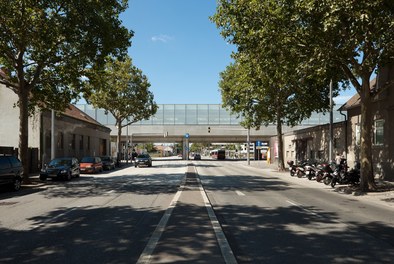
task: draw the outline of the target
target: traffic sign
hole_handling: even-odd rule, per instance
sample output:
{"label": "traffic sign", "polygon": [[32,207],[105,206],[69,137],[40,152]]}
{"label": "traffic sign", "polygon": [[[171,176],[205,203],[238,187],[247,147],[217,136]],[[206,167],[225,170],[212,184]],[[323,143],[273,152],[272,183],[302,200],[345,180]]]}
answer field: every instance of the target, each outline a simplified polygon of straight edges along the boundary
{"label": "traffic sign", "polygon": [[185,136],[185,138],[189,138],[190,137],[189,133],[186,133]]}

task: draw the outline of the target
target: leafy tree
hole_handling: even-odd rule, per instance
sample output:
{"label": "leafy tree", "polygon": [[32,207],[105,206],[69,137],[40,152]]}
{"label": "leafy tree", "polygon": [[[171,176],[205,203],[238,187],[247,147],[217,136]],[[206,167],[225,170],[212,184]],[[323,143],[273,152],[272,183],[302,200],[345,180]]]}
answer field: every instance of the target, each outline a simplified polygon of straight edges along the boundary
{"label": "leafy tree", "polygon": [[132,33],[122,26],[118,15],[127,8],[127,1],[123,0],[90,1],[86,0],[75,0],[65,1],[61,0],[43,1],[26,0],[22,1],[12,1],[0,0],[1,11],[0,20],[0,66],[1,70],[0,83],[15,92],[18,96],[18,104],[20,115],[20,132],[19,153],[24,169],[24,179],[28,182],[28,124],[29,110],[33,111],[37,107],[52,109],[62,111],[70,102],[74,98],[79,96],[81,85],[81,77],[85,68],[95,64],[100,64],[108,54],[118,55],[126,52],[129,45]]}
{"label": "leafy tree", "polygon": [[204,144],[200,143],[192,143],[190,148],[190,152],[194,152],[198,153],[202,152],[203,147],[204,149]]}
{"label": "leafy tree", "polygon": [[380,92],[390,86],[379,85],[375,89],[371,89],[370,82],[374,73],[394,59],[394,1],[390,0],[362,1],[352,0],[346,1],[342,0],[318,1],[301,1],[296,7],[293,17],[305,30],[303,52],[308,53],[311,60],[323,60],[332,62],[335,66],[343,72],[355,88],[360,97],[361,111],[361,151],[360,155],[361,169],[361,187],[363,191],[373,190],[377,188],[374,180],[372,150],[373,120],[372,102]]}
{"label": "leafy tree", "polygon": [[133,65],[130,57],[125,56],[124,60],[120,60],[110,57],[107,58],[104,70],[92,69],[91,71],[87,71],[85,84],[88,92],[85,96],[88,102],[92,103],[95,107],[104,109],[113,115],[116,121],[115,125],[118,129],[118,137],[117,141],[118,155],[121,148],[121,140],[122,128],[134,123],[148,118],[156,113],[158,107],[154,101],[154,96],[149,90],[150,84],[147,78],[142,71]]}
{"label": "leafy tree", "polygon": [[[360,96],[361,108],[361,189],[365,191],[376,188],[373,171],[372,156],[372,129],[373,113],[371,107],[372,101],[380,91],[370,88],[370,81],[373,73],[393,59],[394,47],[394,2],[390,0],[364,1],[350,0],[329,0],[325,1],[315,0],[279,0],[252,1],[238,0],[220,0],[214,20],[223,28],[222,35],[234,43],[239,44],[239,51],[253,49],[254,45],[270,51],[292,48],[296,50],[298,58],[304,62],[297,67],[300,72],[309,73],[315,72],[327,78],[332,78],[333,68],[345,75],[355,88]],[[288,45],[281,47],[277,46],[275,42],[260,42],[261,39],[271,39],[278,34],[274,29],[278,29],[282,40],[288,40]],[[260,32],[266,32],[262,38]],[[386,89],[381,86],[376,89]]]}
{"label": "leafy tree", "polygon": [[[314,111],[327,111],[329,107],[329,80],[327,76],[314,71],[310,64],[306,66],[294,44],[293,39],[288,36],[287,29],[283,24],[291,25],[291,21],[287,16],[287,11],[280,6],[268,8],[265,3],[238,1],[240,5],[227,5],[227,1],[222,1],[222,5],[218,7],[218,12],[213,18],[217,25],[221,27],[223,36],[238,46],[238,52],[234,55],[235,63],[230,65],[221,75],[220,85],[224,106],[228,107],[234,112],[242,113],[245,118],[243,126],[260,128],[261,125],[276,124],[278,146],[278,170],[284,170],[282,128],[283,124],[294,126],[310,116]],[[324,72],[331,72],[331,77],[340,78],[330,66],[325,64]],[[271,20],[281,20],[281,24],[271,23]]]}

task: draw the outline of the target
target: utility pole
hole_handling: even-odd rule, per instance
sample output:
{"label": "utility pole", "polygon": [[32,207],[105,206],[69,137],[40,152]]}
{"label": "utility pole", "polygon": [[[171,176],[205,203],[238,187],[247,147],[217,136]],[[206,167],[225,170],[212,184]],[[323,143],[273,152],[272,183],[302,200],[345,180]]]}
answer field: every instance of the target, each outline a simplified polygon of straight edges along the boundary
{"label": "utility pole", "polygon": [[333,153],[333,97],[332,99],[333,93],[333,87],[332,78],[330,81],[330,91],[329,89],[330,95],[330,117],[329,134],[329,161],[330,163],[333,159],[332,155]]}
{"label": "utility pole", "polygon": [[52,108],[51,113],[51,160],[55,158],[55,112]]}
{"label": "utility pole", "polygon": [[247,134],[247,164],[250,165],[250,128],[248,125]]}

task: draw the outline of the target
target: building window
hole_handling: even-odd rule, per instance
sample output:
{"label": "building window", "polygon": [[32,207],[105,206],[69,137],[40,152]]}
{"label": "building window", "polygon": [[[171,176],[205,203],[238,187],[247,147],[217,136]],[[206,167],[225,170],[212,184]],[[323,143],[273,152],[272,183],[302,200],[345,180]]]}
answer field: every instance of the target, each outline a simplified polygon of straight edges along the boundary
{"label": "building window", "polygon": [[384,141],[384,137],[383,139],[384,133],[384,120],[380,119],[381,120],[375,120],[374,125],[374,145],[383,145]]}
{"label": "building window", "polygon": [[82,134],[80,137],[79,146],[80,150],[83,150],[84,147],[83,146],[84,137]]}
{"label": "building window", "polygon": [[90,136],[88,136],[87,139],[87,150],[90,150]]}

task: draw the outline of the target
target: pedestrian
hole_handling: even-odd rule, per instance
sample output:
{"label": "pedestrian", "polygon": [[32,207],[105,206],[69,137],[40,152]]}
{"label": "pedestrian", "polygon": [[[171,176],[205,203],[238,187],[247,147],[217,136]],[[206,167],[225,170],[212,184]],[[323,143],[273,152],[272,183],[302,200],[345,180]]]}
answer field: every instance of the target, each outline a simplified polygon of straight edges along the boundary
{"label": "pedestrian", "polygon": [[336,165],[337,164],[338,166],[341,162],[342,157],[339,153],[338,151],[335,158]]}

